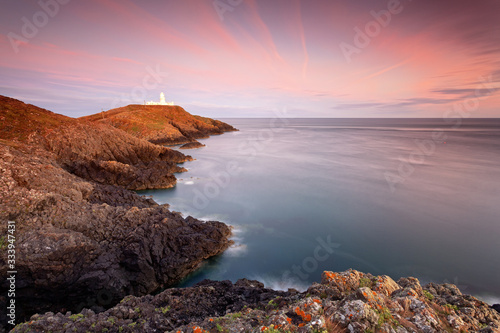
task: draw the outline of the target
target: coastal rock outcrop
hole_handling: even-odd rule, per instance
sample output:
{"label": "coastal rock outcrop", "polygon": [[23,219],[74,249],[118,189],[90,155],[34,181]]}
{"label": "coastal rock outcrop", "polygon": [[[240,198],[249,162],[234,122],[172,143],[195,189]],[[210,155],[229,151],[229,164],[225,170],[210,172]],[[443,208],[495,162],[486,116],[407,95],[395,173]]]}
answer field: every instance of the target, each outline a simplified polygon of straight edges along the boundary
{"label": "coastal rock outcrop", "polygon": [[462,295],[456,286],[448,284],[441,285],[433,284],[422,286],[416,278],[402,278],[397,282],[386,276],[375,276],[352,270],[338,273],[324,271],[321,283],[314,283],[307,291],[300,293],[296,290],[278,291],[266,289],[261,282],[242,279],[233,284],[227,280],[218,282],[206,280],[192,287],[180,289],[176,288],[166,290],[156,296],[126,297],[116,306],[102,313],[86,310],[76,314],[47,313],[33,316],[29,322],[17,326],[12,332],[27,332],[45,329],[54,332],[175,332],[179,333],[228,332],[349,332],[357,333],[376,332],[398,333],[413,332],[498,332],[500,328],[500,314],[472,296]]}
{"label": "coastal rock outcrop", "polygon": [[173,187],[176,183],[175,173],[187,171],[177,164],[193,159],[177,151],[136,138],[120,130],[104,125],[85,122],[76,122],[78,123],[62,125],[58,130],[42,135],[37,136],[37,140],[48,150],[56,154],[58,163],[68,171],[82,178],[103,184],[118,185],[131,190],[141,190]]}
{"label": "coastal rock outcrop", "polygon": [[144,139],[157,144],[182,144],[196,141],[196,139],[204,138],[230,131],[238,130],[228,124],[221,121],[199,116],[192,115],[179,106],[155,105],[130,105],[128,106],[114,109],[97,114],[80,118],[88,121],[110,125],[120,129],[136,137]]}

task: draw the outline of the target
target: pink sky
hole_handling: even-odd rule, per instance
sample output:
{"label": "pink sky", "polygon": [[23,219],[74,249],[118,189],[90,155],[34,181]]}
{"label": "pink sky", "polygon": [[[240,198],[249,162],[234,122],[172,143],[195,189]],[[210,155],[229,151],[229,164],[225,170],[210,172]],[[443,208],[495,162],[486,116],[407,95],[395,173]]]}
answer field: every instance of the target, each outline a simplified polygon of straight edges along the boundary
{"label": "pink sky", "polygon": [[[158,99],[161,91],[170,99],[193,113],[214,117],[272,117],[278,110],[292,117],[439,117],[454,115],[473,117],[500,117],[500,2],[495,0],[469,1],[445,0],[441,1],[279,0],[182,0],[143,1],[133,0],[43,0],[39,2],[22,0],[5,5],[0,15],[0,93],[70,116],[79,116],[146,100]],[[29,29],[30,24],[39,24],[35,32]],[[380,22],[374,18],[382,14]]]}

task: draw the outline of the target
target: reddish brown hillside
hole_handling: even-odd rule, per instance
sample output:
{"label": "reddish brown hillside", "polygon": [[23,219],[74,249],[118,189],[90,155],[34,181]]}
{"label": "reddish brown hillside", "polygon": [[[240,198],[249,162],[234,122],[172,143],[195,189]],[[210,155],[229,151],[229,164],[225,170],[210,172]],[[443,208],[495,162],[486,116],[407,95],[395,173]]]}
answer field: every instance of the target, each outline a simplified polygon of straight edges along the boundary
{"label": "reddish brown hillside", "polygon": [[30,134],[35,133],[41,134],[48,133],[64,124],[74,123],[78,120],[68,117],[34,106],[30,104],[26,104],[18,100],[0,95],[0,139],[9,140],[17,139],[24,142]]}
{"label": "reddish brown hillside", "polygon": [[127,106],[80,118],[80,119],[107,124],[111,125],[137,137],[142,138],[154,143],[165,144],[175,144],[192,142],[199,138],[207,138],[209,135],[220,134],[227,131],[237,130],[226,123],[208,118],[192,115],[179,106],[137,105]]}
{"label": "reddish brown hillside", "polygon": [[176,165],[192,158],[174,150],[143,140],[105,123],[94,123],[90,121],[67,117],[8,97],[0,96],[0,144],[21,148],[25,150],[39,148],[56,155],[58,164],[68,171],[82,178],[104,184],[120,185],[128,189],[138,190],[152,188],[167,188],[175,185],[176,179],[173,173],[186,170]]}

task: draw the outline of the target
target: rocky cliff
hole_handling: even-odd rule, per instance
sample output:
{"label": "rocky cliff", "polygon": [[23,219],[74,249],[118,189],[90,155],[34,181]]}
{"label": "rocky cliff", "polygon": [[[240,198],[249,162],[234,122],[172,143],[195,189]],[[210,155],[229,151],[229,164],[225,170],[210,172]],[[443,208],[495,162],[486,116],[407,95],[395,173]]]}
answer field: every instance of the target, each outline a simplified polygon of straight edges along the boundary
{"label": "rocky cliff", "polygon": [[[128,190],[171,187],[177,182],[173,173],[185,170],[177,165],[192,158],[181,153],[130,135],[123,131],[108,125],[70,118],[0,95],[0,235],[1,239],[0,273],[0,308],[6,309],[7,272],[6,249],[7,221],[16,221],[16,296],[18,320],[36,312],[78,310],[84,307],[104,308],[112,305],[127,295],[144,295],[173,284],[196,268],[204,259],[219,254],[229,246],[230,228],[221,222],[202,222],[170,211],[167,205],[161,205]],[[5,324],[5,312],[0,310],[0,321]]]}
{"label": "rocky cliff", "polygon": [[107,124],[123,130],[132,135],[158,144],[180,144],[192,142],[196,142],[196,139],[206,138],[210,135],[221,134],[228,131],[237,131],[230,125],[213,119],[192,115],[179,106],[141,105],[130,105],[128,106],[114,109],[90,116],[80,118],[91,122]]}
{"label": "rocky cliff", "polygon": [[226,332],[351,332],[355,333],[380,332],[394,333],[415,332],[499,332],[500,314],[484,303],[471,296],[463,295],[456,286],[449,284],[440,285],[431,283],[423,287],[416,278],[402,278],[396,282],[387,276],[374,276],[353,270],[339,273],[324,272],[321,283],[315,283],[306,291],[300,294],[297,290],[277,291],[266,289],[259,281],[240,280],[234,284],[228,281],[217,282],[206,280],[193,287],[182,289],[169,289],[155,296],[126,297],[117,306],[98,314],[88,309],[76,314],[49,313],[33,316],[30,321],[16,327],[13,332],[49,331],[54,332],[173,332],[181,333]]}

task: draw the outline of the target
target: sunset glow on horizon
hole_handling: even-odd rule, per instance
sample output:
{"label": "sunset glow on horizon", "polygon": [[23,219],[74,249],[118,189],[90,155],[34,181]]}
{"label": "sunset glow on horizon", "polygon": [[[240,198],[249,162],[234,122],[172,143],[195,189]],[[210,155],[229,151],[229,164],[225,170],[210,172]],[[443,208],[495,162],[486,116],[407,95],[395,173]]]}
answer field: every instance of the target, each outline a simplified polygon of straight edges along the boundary
{"label": "sunset glow on horizon", "polygon": [[341,0],[337,1],[315,0],[219,0],[149,1],[127,0],[43,0],[10,2],[0,13],[0,93],[72,117],[87,115],[116,107],[158,99],[161,92],[191,113],[212,117],[273,117],[277,111],[293,117],[500,117],[500,0],[467,1],[379,0]]}

